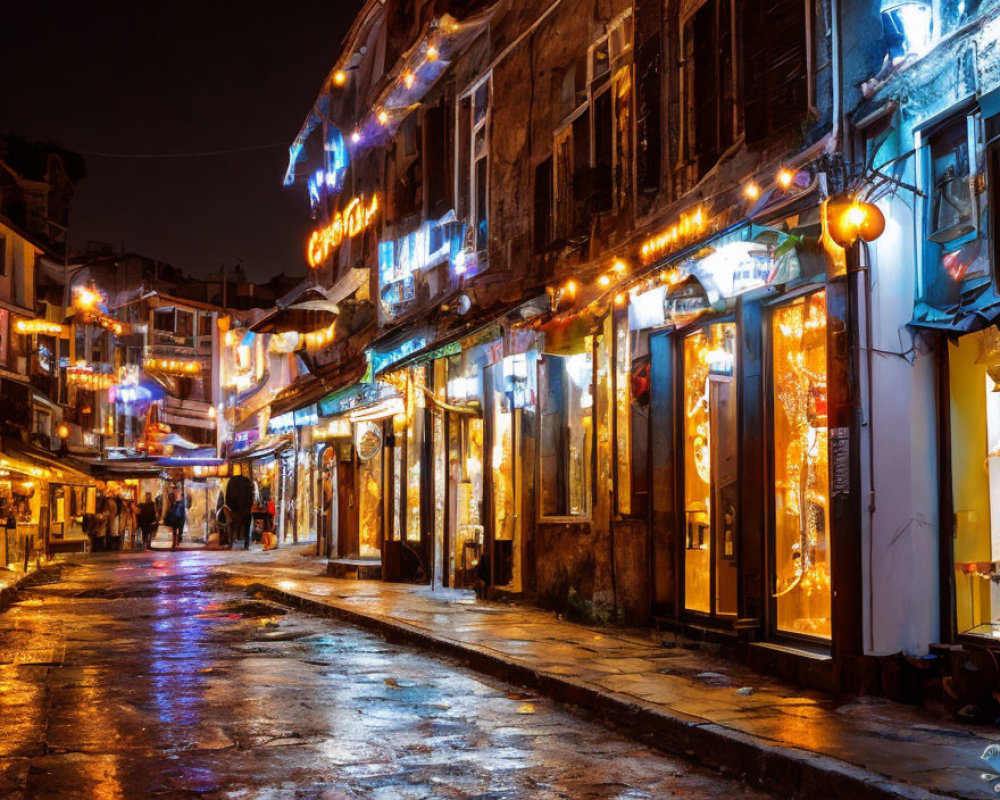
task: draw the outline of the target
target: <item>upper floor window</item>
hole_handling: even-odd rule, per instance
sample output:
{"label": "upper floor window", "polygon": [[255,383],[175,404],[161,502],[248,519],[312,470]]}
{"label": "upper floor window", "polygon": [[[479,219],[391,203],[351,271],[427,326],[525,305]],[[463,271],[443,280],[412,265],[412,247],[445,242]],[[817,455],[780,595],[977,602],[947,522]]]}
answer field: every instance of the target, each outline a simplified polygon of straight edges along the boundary
{"label": "upper floor window", "polygon": [[976,112],[952,120],[929,135],[924,149],[923,166],[927,198],[925,205],[925,235],[921,289],[922,299],[939,308],[958,301],[962,284],[971,280],[988,278],[989,272],[988,224],[986,215],[988,204],[980,201],[984,180],[981,174],[983,139],[983,126],[980,114]]}
{"label": "upper floor window", "polygon": [[734,21],[734,4],[732,0],[707,0],[682,23],[683,84],[686,101],[683,105],[684,120],[683,129],[686,160],[694,166],[698,179],[716,163],[721,154],[734,143],[737,132]]}
{"label": "upper floor window", "polygon": [[742,57],[742,125],[747,143],[761,142],[771,135],[799,122],[808,111],[810,98],[808,65],[807,16],[809,4],[804,0],[771,0],[766,3],[740,3],[742,11],[738,29],[741,33]]}
{"label": "upper floor window", "polygon": [[459,129],[460,167],[458,171],[459,194],[461,201],[459,210],[469,219],[472,240],[475,250],[479,252],[486,250],[488,242],[489,197],[488,193],[491,86],[491,79],[488,75],[462,99],[459,109]]}
{"label": "upper floor window", "polygon": [[632,91],[631,64],[627,57],[631,54],[633,36],[631,10],[608,24],[608,33],[589,48],[588,72],[591,113],[591,152],[590,211],[596,213],[613,211],[623,206],[631,195],[632,177],[632,164],[631,97]]}

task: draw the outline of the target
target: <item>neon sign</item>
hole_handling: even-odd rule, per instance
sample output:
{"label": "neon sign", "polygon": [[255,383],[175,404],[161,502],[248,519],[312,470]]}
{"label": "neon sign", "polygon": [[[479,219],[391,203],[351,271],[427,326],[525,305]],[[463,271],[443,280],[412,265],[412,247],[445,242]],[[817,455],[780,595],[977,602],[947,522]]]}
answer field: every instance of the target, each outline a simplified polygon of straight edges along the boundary
{"label": "neon sign", "polygon": [[307,248],[307,261],[311,267],[316,268],[323,264],[329,254],[338,247],[345,238],[353,238],[369,227],[372,223],[378,209],[377,195],[373,195],[370,204],[366,207],[361,197],[354,197],[341,212],[337,212],[329,224],[314,231],[309,238]]}

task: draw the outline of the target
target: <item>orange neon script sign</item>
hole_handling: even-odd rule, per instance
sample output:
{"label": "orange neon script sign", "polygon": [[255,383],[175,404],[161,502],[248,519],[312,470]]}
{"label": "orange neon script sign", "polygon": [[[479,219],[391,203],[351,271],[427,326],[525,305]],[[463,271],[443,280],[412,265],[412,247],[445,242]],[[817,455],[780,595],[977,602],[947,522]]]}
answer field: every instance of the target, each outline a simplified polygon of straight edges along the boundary
{"label": "orange neon script sign", "polygon": [[314,231],[309,238],[307,246],[307,260],[310,266],[314,268],[321,266],[329,254],[339,246],[345,237],[352,239],[370,226],[378,209],[377,195],[373,195],[370,204],[366,207],[361,197],[354,197],[343,210],[336,213],[330,223]]}

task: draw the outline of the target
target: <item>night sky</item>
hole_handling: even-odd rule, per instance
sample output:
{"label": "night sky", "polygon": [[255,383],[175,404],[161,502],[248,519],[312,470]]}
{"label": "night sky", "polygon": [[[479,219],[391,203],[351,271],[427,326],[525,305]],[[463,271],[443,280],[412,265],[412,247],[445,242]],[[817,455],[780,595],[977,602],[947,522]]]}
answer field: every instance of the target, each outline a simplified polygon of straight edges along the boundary
{"label": "night sky", "polygon": [[[35,139],[49,139],[87,155],[87,177],[77,186],[71,219],[71,247],[80,248],[89,240],[103,241],[171,263],[198,278],[240,257],[251,279],[264,280],[277,273],[305,275],[304,243],[311,225],[304,188],[282,186],[288,149],[334,61],[361,0],[292,0],[288,2],[222,2],[218,0],[150,2],[47,2],[43,0],[13,0],[5,4],[0,30],[0,129]],[[191,158],[107,158],[95,154],[172,154],[252,148],[262,145],[275,146],[241,153]]]}

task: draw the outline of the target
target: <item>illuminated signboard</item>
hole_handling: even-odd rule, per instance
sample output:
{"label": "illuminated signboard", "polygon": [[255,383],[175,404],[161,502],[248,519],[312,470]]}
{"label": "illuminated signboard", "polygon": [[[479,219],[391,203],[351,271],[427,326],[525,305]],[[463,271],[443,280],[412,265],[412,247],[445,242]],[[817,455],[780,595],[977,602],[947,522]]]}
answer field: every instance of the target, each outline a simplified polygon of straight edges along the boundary
{"label": "illuminated signboard", "polygon": [[378,209],[377,195],[373,195],[369,204],[366,206],[362,197],[354,197],[342,211],[337,212],[330,223],[314,231],[309,238],[307,249],[307,260],[311,267],[315,268],[322,265],[330,253],[338,247],[345,238],[353,238],[365,230],[372,224]]}
{"label": "illuminated signboard", "polygon": [[370,360],[373,372],[378,373],[410,355],[426,347],[427,341],[425,337],[415,337],[386,352],[370,351]]}
{"label": "illuminated signboard", "polygon": [[447,262],[456,276],[465,274],[469,267],[463,247],[466,225],[456,220],[453,211],[438,220],[426,222],[416,230],[397,239],[380,243],[378,252],[380,293],[387,312],[394,317],[401,312],[415,296],[416,274],[422,271],[427,271]]}

